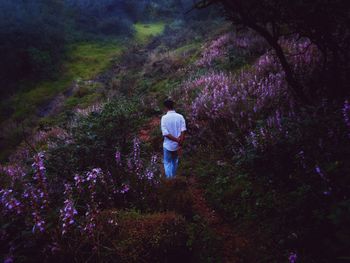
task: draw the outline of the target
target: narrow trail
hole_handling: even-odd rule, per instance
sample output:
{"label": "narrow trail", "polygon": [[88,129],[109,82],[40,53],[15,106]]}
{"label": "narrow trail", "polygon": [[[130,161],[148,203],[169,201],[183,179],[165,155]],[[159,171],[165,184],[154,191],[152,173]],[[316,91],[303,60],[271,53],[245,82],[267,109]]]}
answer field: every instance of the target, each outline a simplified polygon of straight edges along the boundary
{"label": "narrow trail", "polygon": [[[205,194],[203,189],[199,185],[195,177],[192,176],[187,178],[187,187],[192,199],[193,207],[196,213],[200,216],[207,222],[208,226],[212,229],[216,236],[220,238],[222,242],[222,255],[223,263],[238,263],[243,262],[237,255],[241,250],[245,248],[248,244],[247,240],[239,236],[232,228],[229,224],[225,223],[221,216],[214,210],[210,206],[207,202],[205,198]],[[148,142],[152,140],[152,131],[158,126],[160,126],[160,117],[153,117],[140,129],[139,136],[140,140],[144,142]]]}
{"label": "narrow trail", "polygon": [[155,128],[159,126],[160,128],[160,117],[154,117],[142,127],[139,133],[139,139],[144,142],[149,142],[152,138],[152,132]]}
{"label": "narrow trail", "polygon": [[188,189],[191,194],[193,201],[193,207],[196,212],[203,218],[207,221],[208,225],[213,231],[222,241],[222,258],[224,263],[238,263],[243,261],[237,256],[239,251],[248,245],[248,241],[242,238],[233,230],[231,226],[224,222],[221,216],[214,210],[209,206],[205,198],[203,189],[200,188],[194,177],[190,177],[187,181]]}

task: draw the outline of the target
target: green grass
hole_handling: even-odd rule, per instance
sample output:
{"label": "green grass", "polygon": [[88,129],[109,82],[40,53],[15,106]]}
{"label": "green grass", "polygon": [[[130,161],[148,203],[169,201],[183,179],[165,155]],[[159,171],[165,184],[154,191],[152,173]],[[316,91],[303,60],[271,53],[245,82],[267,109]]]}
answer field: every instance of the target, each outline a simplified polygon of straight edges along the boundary
{"label": "green grass", "polygon": [[163,33],[165,28],[165,23],[161,22],[157,22],[159,23],[150,23],[148,24],[138,23],[134,25],[135,31],[135,40],[137,43],[144,44],[148,42],[152,37],[157,36]]}
{"label": "green grass", "polygon": [[35,87],[28,91],[18,93],[14,99],[14,103],[17,107],[13,117],[22,118],[35,111],[37,107],[48,101],[54,97],[59,93],[66,90],[75,80],[87,80],[91,79],[109,67],[113,58],[117,57],[123,49],[122,45],[116,41],[111,42],[105,43],[88,42],[78,43],[70,46],[67,57],[69,58],[63,63],[62,70],[62,75],[56,80],[44,81],[36,85]]}
{"label": "green grass", "polygon": [[110,66],[112,58],[114,58],[120,54],[123,48],[120,42],[116,42],[102,43],[84,43],[76,44],[71,47],[71,52],[70,61],[66,64],[67,70],[67,74],[73,77],[77,77],[86,80],[94,78],[98,74]]}
{"label": "green grass", "polygon": [[[42,118],[35,117],[39,108],[52,100],[59,94],[68,90],[75,81],[93,79],[111,66],[113,60],[117,58],[127,46],[120,41],[116,40],[102,41],[91,41],[76,43],[69,46],[66,54],[66,58],[63,62],[60,71],[55,75],[59,76],[55,79],[32,83],[25,82],[23,86],[24,90],[20,91],[11,99],[1,104],[1,111],[10,107],[15,108],[14,112],[9,115],[0,115],[1,122],[10,119],[15,119],[21,123],[24,121],[31,123],[33,126],[40,122],[49,123],[55,123],[57,118],[62,115],[42,117]],[[143,24],[139,23],[134,25],[135,31],[134,42],[141,45],[145,45],[154,36],[162,34],[165,28],[165,23],[157,23]],[[86,107],[92,104],[97,100],[101,99],[101,94],[95,92],[96,87],[91,86],[87,87],[83,87],[88,90],[78,94],[74,94],[64,102],[64,110],[68,110],[77,106]],[[13,143],[9,143],[7,149],[1,149],[0,154],[0,160],[4,159],[8,154],[20,141],[20,136],[14,132],[12,138],[7,138],[8,141],[16,139]]]}
{"label": "green grass", "polygon": [[[29,114],[34,114],[40,105],[44,104],[52,99],[61,92],[66,91],[75,80],[86,80],[93,79],[97,75],[107,69],[111,64],[112,59],[118,56],[124,48],[120,42],[116,41],[110,41],[105,43],[95,42],[84,42],[71,45],[68,52],[66,61],[62,64],[62,72],[59,78],[55,80],[43,81],[37,84],[28,91],[19,92],[13,99],[13,104],[17,106],[13,117],[20,119],[27,118]],[[138,23],[134,25],[135,29],[135,34],[134,38],[136,43],[145,44],[154,36],[162,34],[165,28],[165,23],[160,22],[147,24]],[[68,103],[68,105],[75,105],[80,103],[77,99],[74,103]]]}
{"label": "green grass", "polygon": [[80,98],[73,96],[68,98],[65,102],[65,109],[70,109],[79,106],[82,108],[85,108],[102,98],[102,95],[98,93],[91,93],[93,94],[88,94]]}
{"label": "green grass", "polygon": [[178,48],[173,51],[176,52],[176,53],[181,55],[182,54],[188,52],[192,50],[193,52],[197,51],[196,52],[200,51],[200,50],[202,43],[200,42],[196,42],[188,44],[187,44]]}

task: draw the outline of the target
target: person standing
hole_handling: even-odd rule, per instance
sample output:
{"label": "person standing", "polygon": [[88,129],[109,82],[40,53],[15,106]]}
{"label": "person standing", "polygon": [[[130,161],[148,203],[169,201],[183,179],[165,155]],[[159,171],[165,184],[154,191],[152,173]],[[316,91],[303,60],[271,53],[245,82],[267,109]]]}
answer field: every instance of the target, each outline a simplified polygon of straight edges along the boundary
{"label": "person standing", "polygon": [[186,127],[186,123],[184,117],[180,114],[176,113],[174,106],[175,105],[174,100],[168,99],[164,102],[164,106],[167,113],[161,118],[161,129],[164,140],[163,146],[164,158],[164,166],[166,178],[171,178],[175,177],[179,162],[179,157],[185,138]]}

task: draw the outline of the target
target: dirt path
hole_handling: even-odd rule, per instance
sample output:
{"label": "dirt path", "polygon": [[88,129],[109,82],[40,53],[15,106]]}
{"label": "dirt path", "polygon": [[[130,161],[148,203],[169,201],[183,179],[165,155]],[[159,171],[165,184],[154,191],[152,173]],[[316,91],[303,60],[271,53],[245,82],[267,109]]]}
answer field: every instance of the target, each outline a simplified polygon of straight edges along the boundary
{"label": "dirt path", "polygon": [[147,124],[142,127],[139,133],[139,137],[142,142],[149,142],[152,138],[152,132],[153,132],[155,128],[159,126],[160,129],[160,117],[153,117]]}
{"label": "dirt path", "polygon": [[240,250],[247,246],[247,241],[240,237],[234,231],[231,226],[224,222],[220,215],[214,210],[209,206],[204,196],[204,192],[198,185],[194,177],[188,179],[188,189],[192,195],[193,201],[193,206],[196,211],[200,216],[206,220],[209,226],[214,232],[218,237],[220,237],[223,243],[222,253],[223,263],[237,263],[242,261],[237,255]]}
{"label": "dirt path", "polygon": [[[221,216],[214,210],[210,206],[207,202],[205,198],[204,190],[200,187],[194,177],[189,177],[187,181],[188,190],[190,193],[192,198],[194,210],[205,220],[207,221],[208,225],[213,231],[217,237],[221,239],[223,244],[222,251],[222,257],[224,263],[239,263],[243,261],[236,255],[242,250],[248,245],[248,241],[242,238],[233,230],[231,226],[224,222]],[[146,123],[146,125],[142,127],[139,133],[139,137],[141,141],[145,142],[149,142],[152,138],[152,132],[156,127],[160,125],[160,117],[154,117]]]}

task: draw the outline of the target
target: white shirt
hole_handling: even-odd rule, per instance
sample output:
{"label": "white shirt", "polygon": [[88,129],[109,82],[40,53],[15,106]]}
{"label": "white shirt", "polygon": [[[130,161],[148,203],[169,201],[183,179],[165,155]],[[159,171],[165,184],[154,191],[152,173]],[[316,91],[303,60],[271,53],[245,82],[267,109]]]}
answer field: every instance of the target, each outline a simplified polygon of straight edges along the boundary
{"label": "white shirt", "polygon": [[[181,133],[185,131],[186,131],[186,123],[184,117],[180,114],[176,113],[173,109],[172,111],[168,111],[167,114],[162,117],[161,122],[161,129],[163,136],[169,135],[169,134],[175,137],[176,138],[180,137]],[[179,146],[177,142],[173,141],[166,137],[164,137],[164,140],[163,147],[169,151],[177,151]]]}

